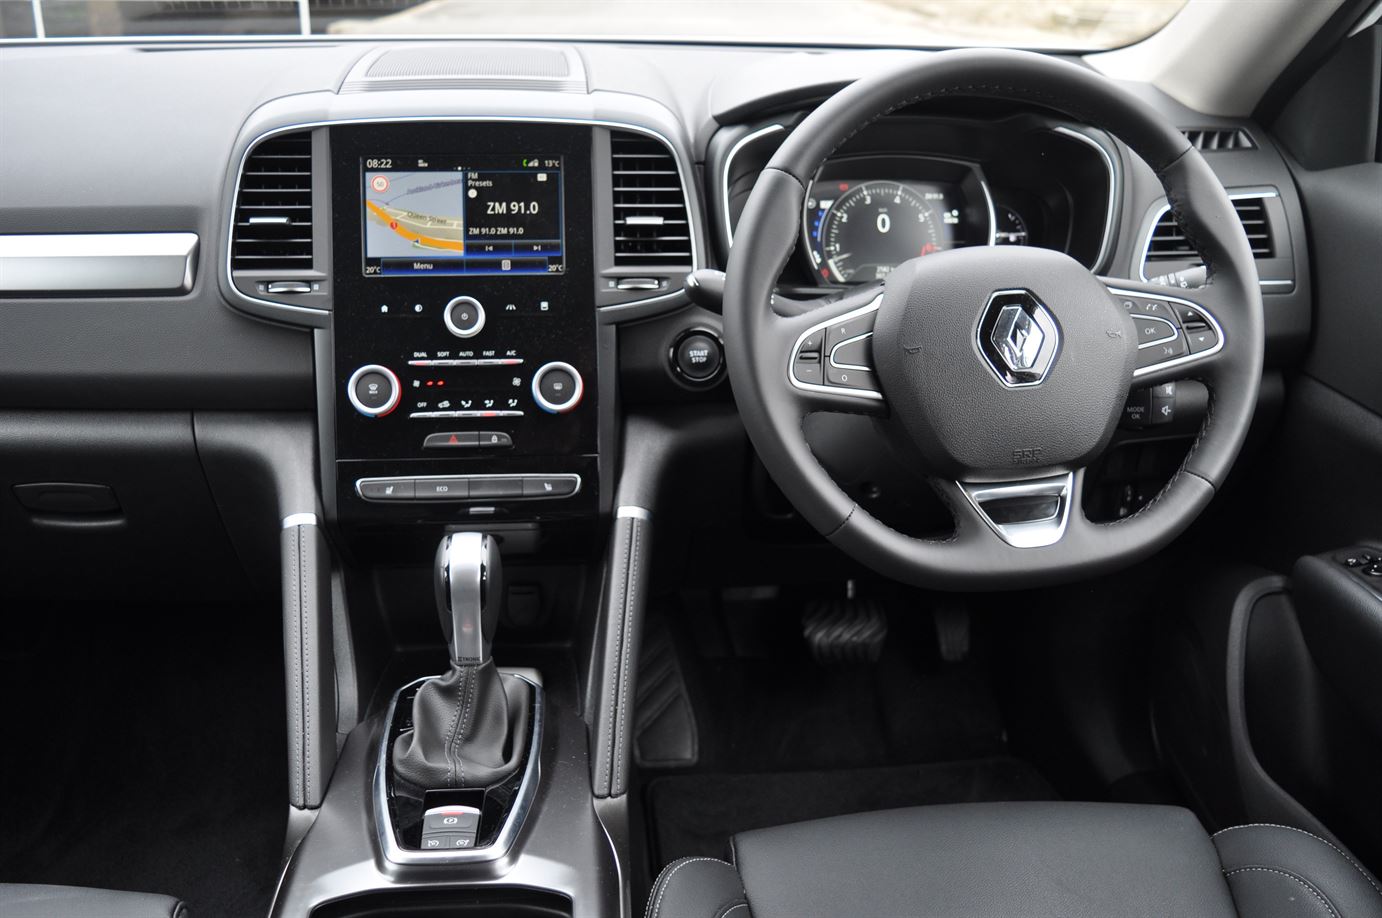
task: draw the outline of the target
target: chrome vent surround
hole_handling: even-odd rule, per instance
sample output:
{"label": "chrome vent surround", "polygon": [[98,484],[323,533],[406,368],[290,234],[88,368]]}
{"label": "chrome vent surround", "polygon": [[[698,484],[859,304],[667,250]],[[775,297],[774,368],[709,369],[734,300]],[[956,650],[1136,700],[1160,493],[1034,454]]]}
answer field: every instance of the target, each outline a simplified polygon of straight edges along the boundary
{"label": "chrome vent surround", "polygon": [[1180,131],[1195,149],[1202,151],[1219,151],[1255,149],[1257,145],[1248,132],[1241,128],[1187,128]]}
{"label": "chrome vent surround", "polygon": [[573,48],[558,45],[514,44],[448,43],[401,48],[384,48],[365,55],[354,66],[341,85],[341,93],[405,90],[538,90],[587,93],[587,79],[582,59]]}
{"label": "chrome vent surround", "polygon": [[[1172,212],[1168,209],[1158,219],[1151,234],[1146,254],[1146,262],[1167,261],[1198,260],[1199,256],[1176,221]],[[1274,241],[1264,199],[1260,197],[1240,197],[1231,201],[1243,226],[1256,259],[1272,258],[1275,254]]]}
{"label": "chrome vent surround", "polygon": [[615,130],[610,133],[612,170],[614,243],[614,265],[621,267],[692,266],[693,255],[685,192],[675,157],[661,141],[639,133]]}
{"label": "chrome vent surround", "polygon": [[231,268],[239,272],[313,268],[312,141],[310,130],[275,136],[262,142],[245,159],[237,196],[232,241]]}

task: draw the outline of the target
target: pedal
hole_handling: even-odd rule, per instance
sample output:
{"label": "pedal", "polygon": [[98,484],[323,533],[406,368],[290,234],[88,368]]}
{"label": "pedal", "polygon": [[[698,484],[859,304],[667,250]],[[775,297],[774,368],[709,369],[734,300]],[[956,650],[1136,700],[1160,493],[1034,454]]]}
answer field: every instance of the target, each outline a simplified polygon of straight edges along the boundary
{"label": "pedal", "polygon": [[802,621],[803,635],[814,659],[821,664],[827,665],[876,662],[880,659],[887,633],[887,619],[883,606],[871,600],[851,598],[811,601],[805,608]]}
{"label": "pedal", "polygon": [[935,607],[932,614],[940,655],[945,662],[954,663],[961,662],[968,656],[970,647],[970,617],[967,609],[958,605],[941,604]]}

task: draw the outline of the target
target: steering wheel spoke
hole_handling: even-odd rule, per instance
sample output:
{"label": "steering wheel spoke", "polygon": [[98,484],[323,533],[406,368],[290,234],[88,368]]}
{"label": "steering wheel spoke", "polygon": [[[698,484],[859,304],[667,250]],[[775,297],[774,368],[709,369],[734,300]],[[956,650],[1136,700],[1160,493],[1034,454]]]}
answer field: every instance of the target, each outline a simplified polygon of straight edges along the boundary
{"label": "steering wheel spoke", "polygon": [[874,362],[872,341],[876,316],[883,297],[882,286],[873,286],[841,296],[825,299],[809,310],[787,317],[778,317],[775,323],[782,346],[774,350],[784,355],[787,379],[802,414],[827,411],[883,415],[888,411]]}
{"label": "steering wheel spoke", "polygon": [[1129,345],[1137,351],[1131,380],[1135,386],[1147,386],[1192,376],[1211,376],[1224,348],[1226,334],[1216,310],[1212,306],[1213,297],[1207,288],[1173,294],[1166,287],[1117,279],[1101,278],[1114,299],[1132,317],[1136,331],[1135,339]]}
{"label": "steering wheel spoke", "polygon": [[978,524],[974,529],[983,530],[1016,549],[1032,549],[1048,547],[1060,541],[1071,525],[1083,521],[1078,488],[1078,476],[1074,471],[1035,478],[984,483],[958,481],[951,484],[959,493],[959,499],[950,501],[957,516],[957,524],[964,530],[964,516]]}

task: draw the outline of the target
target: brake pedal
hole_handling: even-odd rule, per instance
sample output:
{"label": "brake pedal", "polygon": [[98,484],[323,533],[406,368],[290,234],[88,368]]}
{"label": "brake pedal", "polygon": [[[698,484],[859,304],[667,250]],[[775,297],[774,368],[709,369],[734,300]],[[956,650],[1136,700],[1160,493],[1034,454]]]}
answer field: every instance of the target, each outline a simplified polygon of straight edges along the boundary
{"label": "brake pedal", "polygon": [[851,598],[811,601],[804,609],[802,623],[804,637],[814,659],[821,664],[873,663],[880,659],[887,633],[887,621],[883,606],[871,600]]}

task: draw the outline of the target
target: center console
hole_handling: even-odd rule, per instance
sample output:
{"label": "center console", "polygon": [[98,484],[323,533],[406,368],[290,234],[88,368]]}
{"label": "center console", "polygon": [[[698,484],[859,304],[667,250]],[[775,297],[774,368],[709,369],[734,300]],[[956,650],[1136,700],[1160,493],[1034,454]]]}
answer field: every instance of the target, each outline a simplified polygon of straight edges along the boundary
{"label": "center console", "polygon": [[335,497],[338,518],[345,524],[412,521],[482,523],[593,515],[599,508],[599,399],[592,218],[592,133],[588,125],[532,123],[393,122],[330,127],[334,301],[332,357]]}

